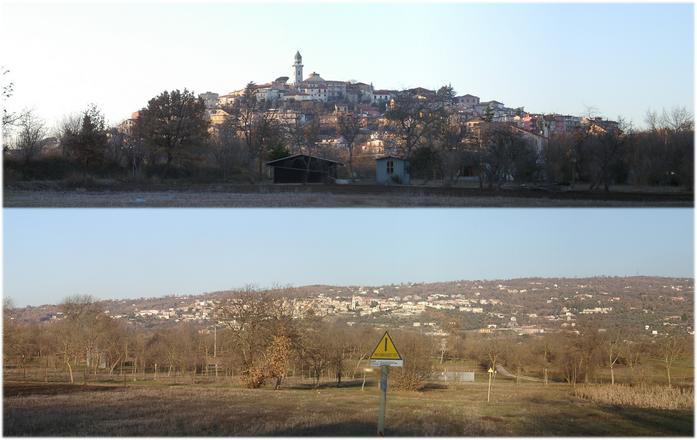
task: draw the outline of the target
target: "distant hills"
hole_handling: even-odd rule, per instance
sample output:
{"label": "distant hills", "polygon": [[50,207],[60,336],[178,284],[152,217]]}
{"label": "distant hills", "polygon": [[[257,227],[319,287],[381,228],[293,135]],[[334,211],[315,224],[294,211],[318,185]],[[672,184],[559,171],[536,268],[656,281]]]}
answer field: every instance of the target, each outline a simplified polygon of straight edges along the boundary
{"label": "distant hills", "polygon": [[[377,286],[346,286],[314,285],[269,289],[264,291],[285,298],[291,309],[299,316],[309,312],[332,319],[387,325],[412,326],[426,321],[435,322],[440,329],[448,323],[464,330],[491,328],[524,327],[530,329],[544,329],[569,328],[579,320],[593,319],[606,325],[612,323],[659,331],[672,326],[682,326],[691,332],[693,327],[694,280],[689,278],[637,276],[631,277],[545,278],[527,278],[492,280],[468,280],[428,283],[408,283]],[[151,327],[184,320],[204,325],[210,325],[214,304],[235,295],[242,290],[227,290],[194,295],[112,300],[103,300],[99,303],[111,316]],[[12,309],[11,318],[26,322],[40,322],[60,318],[60,304]]]}

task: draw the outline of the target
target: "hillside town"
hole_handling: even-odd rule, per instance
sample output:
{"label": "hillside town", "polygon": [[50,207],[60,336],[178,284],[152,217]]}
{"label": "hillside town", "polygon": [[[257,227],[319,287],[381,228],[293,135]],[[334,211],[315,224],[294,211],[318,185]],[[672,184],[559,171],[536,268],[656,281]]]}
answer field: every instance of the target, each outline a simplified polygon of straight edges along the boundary
{"label": "hillside town", "polygon": [[[357,323],[368,324],[378,328],[410,328],[432,336],[446,336],[455,331],[486,333],[508,333],[521,336],[554,332],[578,333],[577,323],[592,320],[605,326],[627,325],[649,336],[660,336],[678,327],[687,334],[694,334],[692,311],[694,289],[692,281],[686,279],[594,278],[581,280],[567,279],[529,279],[498,281],[467,281],[427,284],[412,283],[375,287],[310,286],[269,291],[283,299],[283,306],[296,320],[312,315],[331,321],[339,321],[351,326]],[[177,296],[148,300],[112,300],[105,303],[105,313],[115,319],[147,327],[183,322],[199,325],[205,333],[216,327],[216,310],[225,299],[234,296],[235,292],[217,292],[193,296]],[[62,320],[62,313],[54,305],[49,312],[43,312],[38,315],[40,321]],[[27,319],[27,315],[20,313],[19,319]]]}
{"label": "hillside town", "polygon": [[[319,142],[321,155],[337,158],[336,152],[344,150],[352,140],[347,140],[336,128],[340,115],[350,113],[360,117],[361,138],[356,146],[357,153],[377,158],[387,156],[405,157],[405,153],[400,143],[400,136],[393,128],[385,111],[395,108],[399,95],[408,94],[423,102],[434,101],[444,97],[443,92],[451,92],[453,88],[446,86],[437,91],[419,87],[403,90],[375,88],[372,83],[324,79],[320,74],[314,71],[306,76],[302,56],[298,50],[294,58],[292,82],[288,76],[281,76],[270,82],[249,85],[256,100],[264,105],[267,113],[285,125],[294,126],[303,124],[318,117],[320,130]],[[497,100],[484,101],[478,96],[468,94],[445,96],[447,105],[452,111],[452,121],[463,125],[477,142],[481,141],[481,125],[487,123],[501,123],[511,127],[540,153],[550,137],[571,135],[583,127],[597,133],[619,130],[618,122],[596,117],[526,112],[523,107],[512,108]],[[224,94],[209,92],[198,95],[205,103],[213,134],[234,117],[234,108],[244,99],[247,87]],[[132,119],[125,124],[134,124]],[[139,117],[137,111],[132,118]]]}
{"label": "hillside town", "polygon": [[[252,83],[227,93],[209,92],[198,94],[186,89],[166,90],[135,109],[130,118],[110,127],[96,104],[58,125],[54,136],[49,136],[44,122],[31,113],[15,116],[14,139],[4,151],[5,184],[9,200],[16,195],[21,206],[25,196],[40,197],[35,185],[22,183],[51,181],[58,188],[124,187],[170,185],[176,182],[264,186],[264,191],[285,191],[278,184],[293,184],[319,191],[317,183],[333,186],[327,190],[361,192],[370,186],[376,200],[365,197],[326,203],[371,204],[385,206],[386,185],[401,186],[405,192],[415,188],[470,190],[540,190],[573,200],[574,192],[609,193],[611,187],[680,186],[685,192],[660,192],[660,200],[677,199],[691,204],[693,132],[692,115],[684,107],[651,114],[651,127],[640,131],[622,121],[605,120],[590,110],[586,116],[529,112],[522,106],[511,107],[496,99],[482,99],[471,90],[457,91],[449,84],[435,90],[419,87],[402,90],[379,88],[368,82],[325,79],[318,71],[305,75],[302,54],[296,52],[291,75],[264,82]],[[104,203],[153,203],[139,196],[132,201],[126,193],[127,201],[108,201]],[[201,200],[197,198],[166,201],[178,206]],[[247,203],[267,205],[267,197],[252,197]],[[642,192],[641,201],[654,197]],[[230,201],[209,202],[226,206]]]}

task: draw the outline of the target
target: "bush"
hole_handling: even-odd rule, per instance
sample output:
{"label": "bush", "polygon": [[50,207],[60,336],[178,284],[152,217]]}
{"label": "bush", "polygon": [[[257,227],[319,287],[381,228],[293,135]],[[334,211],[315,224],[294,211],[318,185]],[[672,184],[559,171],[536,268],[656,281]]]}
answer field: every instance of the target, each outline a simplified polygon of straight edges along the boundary
{"label": "bush", "polygon": [[243,386],[253,389],[260,388],[264,383],[266,378],[264,372],[261,368],[256,367],[252,367],[242,372],[240,380]]}
{"label": "bush", "polygon": [[75,164],[69,160],[58,156],[52,156],[27,162],[7,157],[4,158],[4,172],[8,175],[12,176],[18,180],[60,180],[72,173],[75,168]]}
{"label": "bush", "polygon": [[615,384],[617,385],[584,385],[576,387],[576,395],[581,398],[604,404],[660,409],[692,409],[694,400],[693,391],[691,387],[681,388],[655,385],[651,386],[645,385],[635,386]]}
{"label": "bush", "polygon": [[427,338],[419,335],[405,334],[395,342],[404,361],[404,367],[395,370],[392,381],[396,389],[416,391],[422,389],[433,372],[431,360],[431,341]]}

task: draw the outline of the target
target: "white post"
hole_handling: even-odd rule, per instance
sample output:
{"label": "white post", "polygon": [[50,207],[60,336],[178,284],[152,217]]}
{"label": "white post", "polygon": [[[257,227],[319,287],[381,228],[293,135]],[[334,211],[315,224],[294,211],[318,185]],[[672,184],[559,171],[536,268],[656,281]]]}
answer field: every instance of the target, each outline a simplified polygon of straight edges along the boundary
{"label": "white post", "polygon": [[488,371],[488,385],[487,400],[488,404],[490,402],[490,398],[492,381],[493,370],[491,367]]}

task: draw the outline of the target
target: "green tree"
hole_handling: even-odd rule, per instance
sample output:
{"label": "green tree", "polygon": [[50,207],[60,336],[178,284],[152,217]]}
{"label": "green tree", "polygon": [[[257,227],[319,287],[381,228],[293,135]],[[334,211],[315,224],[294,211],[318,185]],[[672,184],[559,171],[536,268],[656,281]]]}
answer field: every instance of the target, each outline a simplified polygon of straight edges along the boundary
{"label": "green tree", "polygon": [[147,106],[140,111],[135,126],[136,133],[142,138],[153,162],[159,162],[164,161],[164,175],[168,176],[173,166],[183,164],[195,158],[195,149],[205,143],[209,137],[208,129],[210,123],[203,100],[197,97],[185,88],[184,90],[165,91],[149,101]]}
{"label": "green tree", "polygon": [[93,104],[88,107],[82,114],[79,119],[74,119],[64,123],[61,132],[60,140],[66,155],[77,163],[85,175],[89,170],[98,166],[103,163],[108,145],[108,140],[105,120],[103,115],[97,106]]}
{"label": "green tree", "polygon": [[437,90],[436,95],[436,99],[437,103],[441,106],[445,106],[452,105],[454,102],[456,95],[455,91],[449,83],[447,86],[443,86]]}
{"label": "green tree", "polygon": [[491,122],[493,121],[494,113],[493,109],[490,104],[485,110],[485,113],[483,119],[487,122]]}
{"label": "green tree", "polygon": [[270,148],[268,152],[267,159],[271,161],[286,157],[290,155],[290,152],[284,144],[277,144]]}

